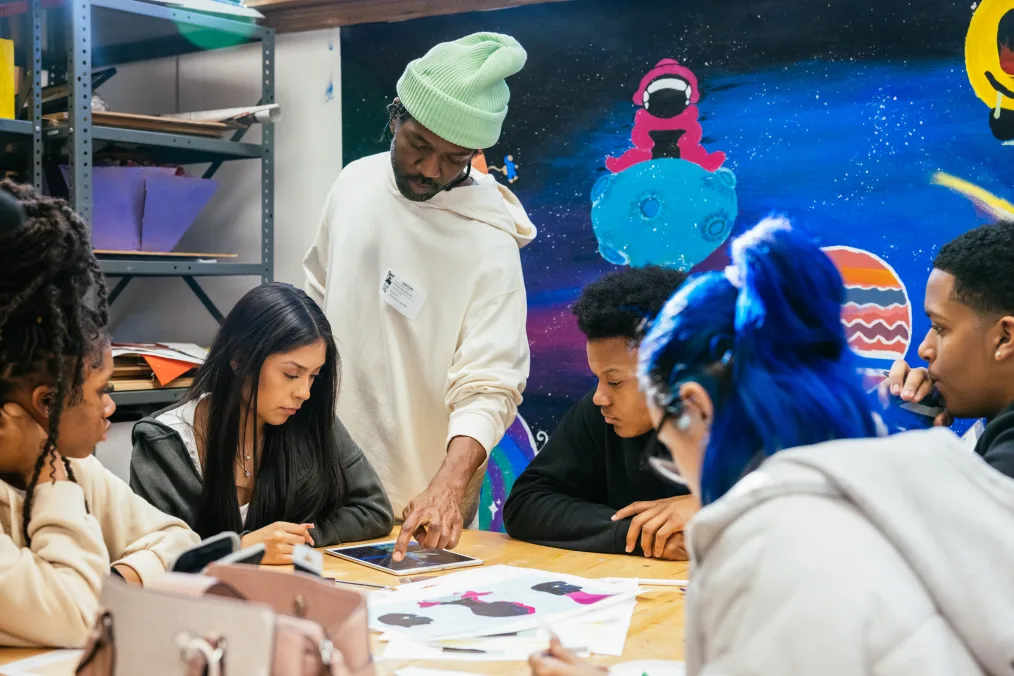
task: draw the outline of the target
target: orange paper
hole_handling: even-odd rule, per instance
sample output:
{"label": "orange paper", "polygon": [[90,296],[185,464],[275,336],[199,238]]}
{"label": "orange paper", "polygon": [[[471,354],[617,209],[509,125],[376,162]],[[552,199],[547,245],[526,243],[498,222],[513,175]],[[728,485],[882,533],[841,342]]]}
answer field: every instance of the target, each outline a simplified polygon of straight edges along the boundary
{"label": "orange paper", "polygon": [[146,355],[142,355],[144,359],[152,370],[160,385],[164,386],[175,380],[187,372],[195,368],[195,364],[154,356]]}

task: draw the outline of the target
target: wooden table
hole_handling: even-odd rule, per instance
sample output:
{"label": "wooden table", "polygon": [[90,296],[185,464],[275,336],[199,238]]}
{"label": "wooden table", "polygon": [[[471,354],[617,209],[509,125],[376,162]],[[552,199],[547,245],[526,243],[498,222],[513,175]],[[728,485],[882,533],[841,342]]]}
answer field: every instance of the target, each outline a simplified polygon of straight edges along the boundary
{"label": "wooden table", "polygon": [[[465,531],[457,550],[482,559],[488,564],[506,564],[547,570],[592,578],[621,577],[687,578],[688,563],[659,561],[632,556],[594,554],[561,550],[533,545],[510,539],[506,535],[479,531]],[[683,594],[675,590],[650,592],[639,597],[622,657],[592,657],[591,662],[604,665],[643,659],[683,660]],[[377,661],[379,674],[393,674],[399,669],[408,666],[455,670],[484,674],[528,674],[527,666],[518,662],[465,662],[405,661]],[[396,586],[396,577],[356,564],[325,555],[324,574],[328,577]],[[21,649],[0,649],[0,665],[39,654],[46,651]],[[380,654],[385,646],[373,637],[374,654]]]}

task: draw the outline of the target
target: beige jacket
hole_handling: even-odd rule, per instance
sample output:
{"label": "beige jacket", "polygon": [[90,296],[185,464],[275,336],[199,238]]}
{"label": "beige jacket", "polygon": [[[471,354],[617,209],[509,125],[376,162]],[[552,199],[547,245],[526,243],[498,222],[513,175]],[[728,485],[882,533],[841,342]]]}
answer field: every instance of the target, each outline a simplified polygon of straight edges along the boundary
{"label": "beige jacket", "polygon": [[338,414],[380,478],[399,518],[408,502],[426,488],[445,458],[448,444],[453,437],[472,437],[490,453],[515,419],[529,373],[530,357],[526,328],[527,303],[519,249],[533,240],[537,232],[516,196],[490,176],[472,172],[473,184],[443,192],[425,203],[410,202],[396,188],[389,152],[352,162],[342,171],[326,202],[316,240],[305,258],[306,291],[327,313],[342,357],[343,380],[338,402]]}
{"label": "beige jacket", "polygon": [[63,481],[38,485],[34,495],[30,525],[31,548],[24,547],[22,532],[23,495],[0,480],[0,521],[4,527],[0,542],[0,646],[77,647],[83,642],[93,620],[102,584],[112,565],[128,565],[146,582],[164,573],[174,557],[199,541],[198,535],[177,519],[164,515],[132,492],[128,485],[106,470],[95,457],[71,461],[78,483]]}
{"label": "beige jacket", "polygon": [[946,429],[903,433],[883,439],[840,441],[778,453],[738,483],[726,496],[701,510],[689,527],[688,537],[694,569],[686,607],[687,674],[714,676],[971,676],[1014,674],[1014,481],[989,466]]}

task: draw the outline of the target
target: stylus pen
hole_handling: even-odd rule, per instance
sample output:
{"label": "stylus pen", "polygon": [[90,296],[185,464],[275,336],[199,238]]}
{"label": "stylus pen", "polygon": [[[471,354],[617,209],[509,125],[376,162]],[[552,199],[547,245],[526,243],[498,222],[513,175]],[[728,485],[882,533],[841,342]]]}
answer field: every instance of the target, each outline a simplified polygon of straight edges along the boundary
{"label": "stylus pen", "polygon": [[355,581],[351,581],[339,579],[333,579],[333,583],[348,585],[365,587],[379,589],[393,589],[393,587],[382,585],[370,583]]}
{"label": "stylus pen", "polygon": [[632,581],[645,586],[662,586],[685,587],[689,584],[689,580],[674,579],[631,578],[610,577],[605,578],[600,578],[602,582],[616,583]]}

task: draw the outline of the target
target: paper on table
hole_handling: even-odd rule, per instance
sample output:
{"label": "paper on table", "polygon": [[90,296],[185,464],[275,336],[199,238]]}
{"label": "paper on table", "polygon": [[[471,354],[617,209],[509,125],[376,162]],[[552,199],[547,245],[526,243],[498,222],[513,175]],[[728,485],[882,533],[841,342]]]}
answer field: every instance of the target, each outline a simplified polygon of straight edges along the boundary
{"label": "paper on table", "polygon": [[445,640],[508,633],[533,628],[548,621],[578,616],[635,598],[638,589],[634,583],[608,584],[575,576],[541,570],[507,566],[497,566],[483,571],[450,574],[418,589],[400,588],[393,592],[371,595],[368,599],[371,629],[417,641]]}
{"label": "paper on table", "polygon": [[216,122],[247,121],[243,118],[250,118],[249,122],[257,122],[262,123],[279,121],[281,114],[281,108],[279,104],[265,104],[267,105],[190,112],[186,113],[161,115],[161,117],[172,119],[178,119],[194,121],[211,121]]}
{"label": "paper on table", "polygon": [[513,645],[505,644],[487,646],[483,640],[461,641],[462,646],[417,642],[398,638],[389,642],[380,659],[387,660],[407,659],[420,660],[495,662],[500,661],[527,661],[530,655],[545,649],[548,644],[544,642],[540,645],[521,643]]}
{"label": "paper on table", "polygon": [[622,656],[627,636],[636,604],[636,598],[632,600],[605,608],[599,611],[560,622],[548,622],[548,626],[566,646],[587,646],[597,655]]}
{"label": "paper on table", "polygon": [[429,669],[417,667],[406,667],[396,672],[396,676],[479,676],[469,672],[465,672],[446,670]]}
{"label": "paper on table", "polygon": [[618,664],[609,668],[609,676],[685,676],[685,662],[661,660],[643,660]]}
{"label": "paper on table", "polygon": [[71,673],[76,666],[83,651],[76,649],[72,650],[55,650],[11,663],[0,667],[0,675],[7,676],[47,676],[51,674],[64,674]]}

